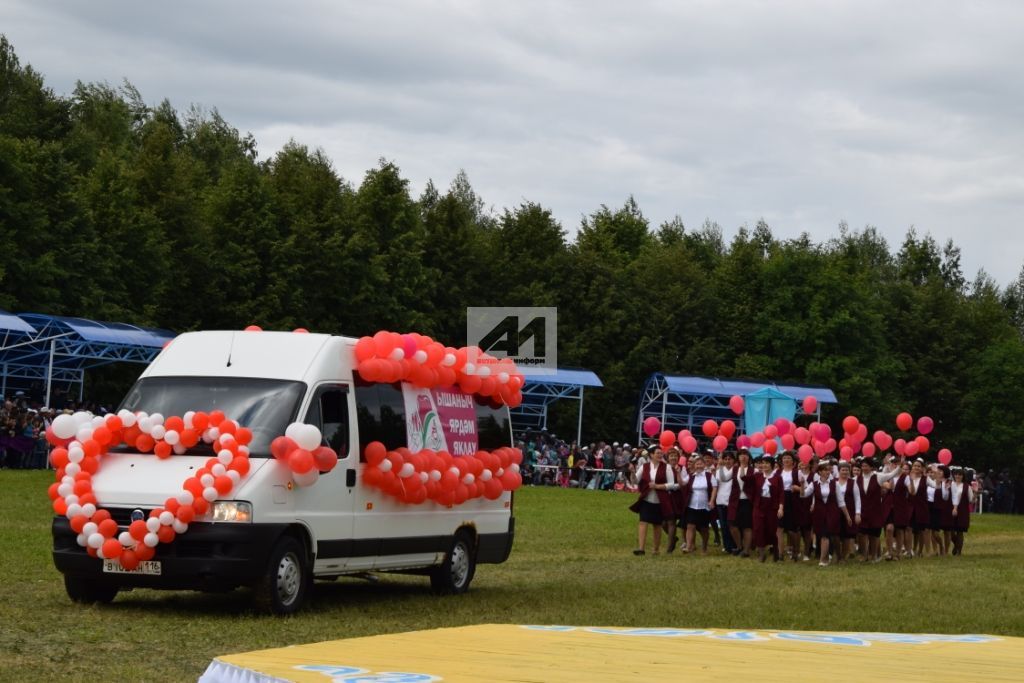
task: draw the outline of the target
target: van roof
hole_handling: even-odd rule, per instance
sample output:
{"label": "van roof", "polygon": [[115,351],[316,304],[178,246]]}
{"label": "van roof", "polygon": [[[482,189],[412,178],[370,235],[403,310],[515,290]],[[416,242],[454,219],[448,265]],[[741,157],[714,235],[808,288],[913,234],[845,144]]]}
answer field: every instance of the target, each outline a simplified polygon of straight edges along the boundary
{"label": "van roof", "polygon": [[200,376],[255,377],[303,381],[316,360],[328,345],[337,346],[340,354],[342,346],[354,344],[354,339],[323,334],[307,334],[287,332],[201,331],[180,334],[163,350],[141,376]]}

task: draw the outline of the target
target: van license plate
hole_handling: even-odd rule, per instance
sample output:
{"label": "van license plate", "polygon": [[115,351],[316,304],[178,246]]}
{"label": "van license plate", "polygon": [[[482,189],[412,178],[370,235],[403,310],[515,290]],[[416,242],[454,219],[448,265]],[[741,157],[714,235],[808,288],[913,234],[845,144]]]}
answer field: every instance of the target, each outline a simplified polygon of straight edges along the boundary
{"label": "van license plate", "polygon": [[161,575],[161,561],[144,561],[139,563],[138,567],[130,571],[123,568],[119,562],[112,560],[104,560],[103,565],[103,573],[110,573],[132,574],[155,575]]}

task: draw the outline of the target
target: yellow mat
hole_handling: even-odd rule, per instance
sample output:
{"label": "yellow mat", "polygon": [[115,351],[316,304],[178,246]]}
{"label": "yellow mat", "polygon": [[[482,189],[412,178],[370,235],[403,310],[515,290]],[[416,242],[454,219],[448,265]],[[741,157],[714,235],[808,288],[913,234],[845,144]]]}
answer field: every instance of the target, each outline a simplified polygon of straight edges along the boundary
{"label": "yellow mat", "polygon": [[898,681],[906,683],[914,681],[1024,681],[1024,638],[971,635],[948,635],[775,631],[732,631],[712,629],[618,628],[550,626],[480,625],[339,640],[217,657],[200,679],[200,683],[284,681],[319,683],[399,683],[509,681],[546,683],[668,681]]}

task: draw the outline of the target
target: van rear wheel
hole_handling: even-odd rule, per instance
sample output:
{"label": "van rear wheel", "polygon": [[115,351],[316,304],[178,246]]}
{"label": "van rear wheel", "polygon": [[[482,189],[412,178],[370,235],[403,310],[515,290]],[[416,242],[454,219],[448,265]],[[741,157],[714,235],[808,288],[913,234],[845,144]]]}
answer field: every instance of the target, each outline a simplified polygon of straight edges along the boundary
{"label": "van rear wheel", "polygon": [[300,541],[291,536],[284,536],[277,543],[272,552],[267,572],[255,590],[255,603],[259,609],[280,615],[293,614],[300,609],[310,586],[311,576],[308,566],[305,549]]}
{"label": "van rear wheel", "polygon": [[90,580],[65,574],[64,581],[66,591],[70,599],[74,602],[83,604],[104,603],[111,603],[118,593],[118,587],[105,584],[99,584]]}
{"label": "van rear wheel", "polygon": [[430,571],[431,589],[438,594],[461,594],[467,591],[475,573],[476,561],[474,544],[471,534],[464,529],[456,532],[450,549],[442,563]]}

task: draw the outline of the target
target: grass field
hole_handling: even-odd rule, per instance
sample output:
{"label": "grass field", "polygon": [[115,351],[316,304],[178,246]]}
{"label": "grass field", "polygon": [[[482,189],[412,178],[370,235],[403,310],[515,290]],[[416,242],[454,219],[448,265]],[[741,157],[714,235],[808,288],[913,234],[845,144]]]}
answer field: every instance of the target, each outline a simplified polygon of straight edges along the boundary
{"label": "grass field", "polygon": [[556,489],[524,489],[516,497],[517,540],[507,564],[480,566],[469,594],[448,599],[431,596],[426,579],[386,575],[376,585],[355,578],[317,585],[307,609],[294,618],[278,618],[252,613],[243,591],[225,595],[140,590],[120,595],[111,605],[83,607],[69,602],[50,557],[50,509],[45,490],[52,476],[42,472],[0,471],[0,575],[4,589],[0,609],[0,680],[109,680],[194,681],[215,655],[355,636],[480,623],[498,623],[880,631],[1024,635],[1024,518],[989,515],[973,518],[963,557],[823,568],[813,564],[765,564],[718,555],[634,557],[636,517],[626,509],[633,495]]}

